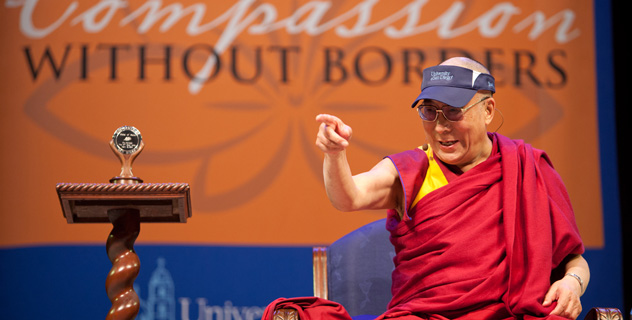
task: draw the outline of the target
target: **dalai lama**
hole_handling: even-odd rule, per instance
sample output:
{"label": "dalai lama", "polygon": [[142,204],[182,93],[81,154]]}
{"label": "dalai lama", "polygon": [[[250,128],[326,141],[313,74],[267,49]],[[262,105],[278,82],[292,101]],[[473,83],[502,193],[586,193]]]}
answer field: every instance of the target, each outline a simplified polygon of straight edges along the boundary
{"label": "dalai lama", "polygon": [[342,211],[387,209],[387,228],[396,253],[392,278],[392,299],[386,312],[376,319],[420,320],[424,319],[574,319],[582,312],[580,298],[589,282],[590,275],[587,262],[582,256],[584,250],[566,189],[546,154],[519,140],[513,140],[496,133],[490,133],[487,128],[495,115],[495,79],[484,66],[468,58],[450,58],[439,65],[425,69],[420,93],[412,105],[417,111],[425,132],[427,145],[388,156],[366,172],[353,175],[345,154],[352,135],[352,129],[336,116],[324,114],[315,117],[320,124],[316,144],[324,153],[324,177],[327,194],[334,207]]}

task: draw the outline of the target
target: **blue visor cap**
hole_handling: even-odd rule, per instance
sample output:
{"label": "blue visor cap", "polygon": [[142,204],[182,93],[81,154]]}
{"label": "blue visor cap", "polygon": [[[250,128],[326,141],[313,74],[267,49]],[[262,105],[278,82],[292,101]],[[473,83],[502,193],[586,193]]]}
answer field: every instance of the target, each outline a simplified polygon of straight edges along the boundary
{"label": "blue visor cap", "polygon": [[424,69],[423,74],[423,80],[421,86],[421,92],[412,105],[414,109],[419,100],[426,99],[436,100],[454,107],[464,107],[479,90],[486,90],[495,93],[495,80],[491,75],[456,66],[440,65]]}

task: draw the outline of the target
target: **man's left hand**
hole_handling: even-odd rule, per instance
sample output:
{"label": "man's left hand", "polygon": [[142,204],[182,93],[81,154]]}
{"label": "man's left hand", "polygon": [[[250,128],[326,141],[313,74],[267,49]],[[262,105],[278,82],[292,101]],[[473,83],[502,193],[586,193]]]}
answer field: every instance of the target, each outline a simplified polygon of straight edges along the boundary
{"label": "man's left hand", "polygon": [[569,276],[566,276],[561,279],[553,283],[545,296],[543,306],[550,306],[553,301],[557,301],[557,305],[550,314],[553,315],[557,315],[571,319],[576,319],[582,311],[581,301],[580,303],[581,288],[577,280]]}

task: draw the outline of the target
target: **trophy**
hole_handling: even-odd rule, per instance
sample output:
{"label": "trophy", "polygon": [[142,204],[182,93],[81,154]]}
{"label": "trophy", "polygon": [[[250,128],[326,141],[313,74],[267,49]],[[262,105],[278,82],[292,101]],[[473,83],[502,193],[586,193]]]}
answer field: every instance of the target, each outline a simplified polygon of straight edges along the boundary
{"label": "trophy", "polygon": [[141,222],[176,222],[185,223],[191,215],[189,184],[183,183],[147,183],[132,174],[132,163],[144,148],[144,143],[139,130],[131,126],[122,126],[115,131],[110,142],[110,147],[121,162],[121,172],[107,183],[58,183],[56,187],[64,216],[68,223],[83,223],[108,222],[112,224],[113,228],[106,242],[106,250],[113,267],[106,277],[106,292],[113,305],[106,317],[107,320],[134,319],[140,308],[140,301],[133,288],[133,283],[139,272],[140,262],[133,248],[134,243],[139,234]]}
{"label": "trophy", "polygon": [[119,127],[114,133],[110,145],[112,151],[116,154],[120,161],[122,166],[120,175],[110,179],[110,183],[117,183],[128,184],[141,183],[144,181],[132,175],[132,164],[136,157],[140,154],[144,147],[144,143],[139,130],[134,127],[128,126]]}

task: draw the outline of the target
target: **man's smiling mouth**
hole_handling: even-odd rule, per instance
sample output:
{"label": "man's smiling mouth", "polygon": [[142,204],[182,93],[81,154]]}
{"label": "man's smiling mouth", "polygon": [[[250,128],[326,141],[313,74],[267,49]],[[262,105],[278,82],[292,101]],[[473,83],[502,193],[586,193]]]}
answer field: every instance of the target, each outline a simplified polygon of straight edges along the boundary
{"label": "man's smiling mouth", "polygon": [[455,144],[456,142],[457,144],[457,140],[451,140],[449,141],[439,141],[439,143],[443,146],[451,146]]}

